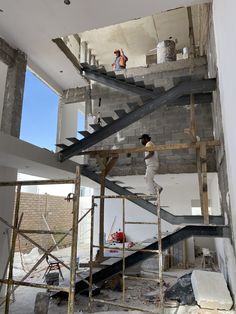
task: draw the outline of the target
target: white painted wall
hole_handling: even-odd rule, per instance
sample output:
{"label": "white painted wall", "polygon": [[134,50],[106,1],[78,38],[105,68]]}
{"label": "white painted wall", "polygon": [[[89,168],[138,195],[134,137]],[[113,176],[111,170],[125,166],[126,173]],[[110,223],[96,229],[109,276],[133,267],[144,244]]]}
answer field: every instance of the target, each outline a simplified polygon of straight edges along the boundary
{"label": "white painted wall", "polygon": [[5,87],[7,73],[8,67],[7,65],[0,61],[0,128],[1,126],[1,121],[3,106],[4,99]]}
{"label": "white painted wall", "polygon": [[[163,207],[168,211],[169,211],[175,215],[191,215],[191,200],[195,199],[199,199],[197,175],[195,174],[182,174],[178,175],[162,175],[158,176],[158,183],[164,187],[164,189],[161,195],[161,204],[169,207]],[[114,220],[116,216],[113,232],[117,231],[122,228],[122,204],[120,199],[105,199],[105,228],[106,238],[107,238]],[[126,225],[126,229],[125,231],[128,241],[132,241],[137,242],[142,241],[148,238],[152,238],[157,235],[157,227],[153,225]],[[128,201],[126,201],[126,220],[133,221],[156,221],[156,216],[139,207]],[[99,200],[96,200],[98,207],[96,207],[95,224],[94,235],[95,243],[98,244],[99,240],[98,235],[99,233]],[[194,255],[193,240],[191,237],[188,241],[188,252],[189,262],[194,263]],[[198,245],[202,247],[208,247],[213,250],[214,248],[214,240],[210,241],[204,238],[202,240],[198,237],[197,241],[199,241]],[[172,225],[162,220],[162,232],[171,232],[179,226]],[[133,179],[134,180],[133,185],[138,185],[138,181],[141,181],[141,176],[134,176]],[[213,181],[217,174],[209,174],[209,185]],[[141,190],[145,192],[146,188],[144,185],[142,189],[139,185],[138,191]],[[128,184],[132,186],[131,177],[129,178]],[[107,190],[106,191],[106,195],[114,195]],[[95,190],[96,195],[99,195],[99,190]],[[119,180],[125,180],[123,177]]]}
{"label": "white painted wall", "polygon": [[[236,232],[236,155],[235,119],[236,112],[235,99],[235,83],[236,63],[235,59],[236,43],[236,36],[235,38],[236,28],[235,18],[236,10],[236,4],[235,0],[213,0],[213,18],[215,33],[217,60],[220,93],[222,110],[222,114],[225,142],[225,147],[227,163],[227,168],[229,184],[229,191],[232,217],[231,222],[233,234],[234,246],[236,238],[235,234]],[[227,269],[230,285],[235,296],[236,294],[236,266],[234,250],[229,241],[221,240],[218,244],[219,253],[222,258],[223,268]]]}
{"label": "white painted wall", "polygon": [[[78,125],[78,112],[80,112],[84,113],[85,109],[85,104],[84,102],[76,103],[71,103],[65,104],[61,101],[59,105],[58,121],[57,132],[57,143],[66,144],[66,145],[70,145],[73,143],[69,141],[65,138],[74,137],[78,138],[77,137],[78,133],[78,130],[83,130],[85,129],[85,125]],[[72,160],[79,163],[83,163],[83,157],[81,156],[79,157],[73,157]]]}

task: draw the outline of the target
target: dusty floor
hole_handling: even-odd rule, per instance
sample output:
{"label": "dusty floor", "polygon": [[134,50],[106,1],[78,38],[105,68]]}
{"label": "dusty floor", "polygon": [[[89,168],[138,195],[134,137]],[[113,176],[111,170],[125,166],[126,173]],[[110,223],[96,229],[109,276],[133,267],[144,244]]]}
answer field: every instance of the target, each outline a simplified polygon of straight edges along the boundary
{"label": "dusty floor", "polygon": [[[159,312],[154,303],[155,297],[153,298],[147,297],[147,294],[158,294],[158,287],[156,283],[151,281],[146,281],[126,280],[126,303],[129,305],[142,308],[147,308],[155,313]],[[15,302],[12,302],[10,308],[10,313],[21,314],[33,314],[36,294],[41,291],[46,292],[44,290],[28,287],[19,287],[15,292]],[[16,255],[14,270],[15,279],[18,280],[33,266],[38,257],[37,251],[24,257],[24,267],[22,267],[21,257]],[[178,314],[188,313],[189,314],[203,314],[236,313],[233,311],[216,311],[202,310],[197,306],[180,306],[172,308],[166,308],[164,312],[167,314],[171,313]],[[127,311],[120,311],[123,309],[112,305],[104,304],[97,302],[93,302],[92,307],[92,313],[97,313],[101,314],[105,312],[120,314],[127,313]],[[164,274],[164,279],[165,283],[170,286],[176,282],[176,279],[189,272],[193,269],[172,269]],[[122,303],[122,293],[108,289],[102,289],[100,294],[96,298],[118,303]],[[85,296],[77,295],[75,305],[75,313],[89,313],[89,299]],[[59,306],[56,299],[52,299],[50,302],[48,314],[63,314],[67,313],[67,301],[62,301]],[[45,262],[39,266],[36,272],[35,271],[29,280],[40,283],[43,282],[42,278],[47,266],[46,262]],[[64,249],[54,253],[60,258],[67,262],[69,261],[69,255],[70,249]],[[80,250],[80,261],[84,262],[88,260],[88,250]],[[69,272],[63,267],[63,275],[65,278],[64,284],[69,276]],[[147,312],[131,311],[132,314],[146,313]],[[0,307],[0,313],[4,313],[4,307]]]}

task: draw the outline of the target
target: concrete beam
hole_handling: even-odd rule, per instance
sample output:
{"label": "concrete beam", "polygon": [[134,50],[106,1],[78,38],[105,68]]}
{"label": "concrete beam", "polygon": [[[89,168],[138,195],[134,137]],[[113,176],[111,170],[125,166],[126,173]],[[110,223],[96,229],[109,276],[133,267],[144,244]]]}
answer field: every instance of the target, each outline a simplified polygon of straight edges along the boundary
{"label": "concrete beam", "polygon": [[5,92],[4,96],[3,109],[2,116],[1,129],[4,133],[19,137],[20,131],[21,116],[22,110],[23,96],[25,80],[25,75],[27,63],[27,59],[25,54],[18,50],[15,53],[14,64],[9,65],[7,74]]}
{"label": "concrete beam", "polygon": [[64,41],[60,38],[57,38],[52,40],[65,55],[72,63],[79,72],[81,73],[81,69],[80,64],[77,58],[76,57],[67,46]]}
{"label": "concrete beam", "polygon": [[15,55],[16,52],[4,39],[0,38],[0,60],[7,65],[10,66],[14,63]]}

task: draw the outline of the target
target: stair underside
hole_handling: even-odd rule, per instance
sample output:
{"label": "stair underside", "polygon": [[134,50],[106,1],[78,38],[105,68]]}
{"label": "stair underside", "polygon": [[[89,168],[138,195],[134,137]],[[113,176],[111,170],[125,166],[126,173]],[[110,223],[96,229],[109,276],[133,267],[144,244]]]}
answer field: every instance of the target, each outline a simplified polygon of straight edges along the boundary
{"label": "stair underside", "polygon": [[[209,226],[203,225],[197,226],[192,225],[186,226],[162,238],[162,249],[163,251],[169,248],[175,244],[192,236],[205,237],[226,238],[230,238],[230,230],[228,226]],[[118,259],[118,261],[113,264],[102,269],[98,271],[93,274],[93,283],[95,284],[103,281],[108,278],[113,276],[118,273],[122,271],[123,263],[122,259]],[[150,257],[156,253],[137,251],[130,255],[125,258],[125,266],[126,268],[134,265],[139,262],[144,260]],[[82,280],[76,281],[75,292],[78,293],[88,288],[87,283]],[[158,250],[158,241],[157,241],[145,247],[144,250]],[[56,294],[57,297],[66,298],[68,293],[64,292],[60,292]],[[89,281],[89,276],[84,279]]]}
{"label": "stair underside", "polygon": [[207,93],[211,92],[215,89],[216,85],[215,79],[206,79],[208,80],[192,81],[185,81],[180,83],[176,86],[167,91],[163,94],[156,98],[149,100],[145,104],[113,121],[113,122],[103,127],[98,128],[95,132],[81,140],[77,143],[75,143],[63,149],[59,153],[59,157],[60,161],[63,161],[94,145],[99,142],[113,134],[125,128],[131,124],[137,121],[156,110],[160,107],[169,103],[173,103],[179,98],[186,95],[200,93]]}

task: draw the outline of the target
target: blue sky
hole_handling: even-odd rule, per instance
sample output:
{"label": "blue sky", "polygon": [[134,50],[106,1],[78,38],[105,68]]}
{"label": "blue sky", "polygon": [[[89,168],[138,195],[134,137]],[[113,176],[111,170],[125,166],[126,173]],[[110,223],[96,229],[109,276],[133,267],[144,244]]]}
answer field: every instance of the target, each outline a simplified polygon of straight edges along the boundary
{"label": "blue sky", "polygon": [[[26,75],[24,95],[23,102],[23,106],[21,126],[20,139],[28,142],[40,147],[55,151],[56,138],[57,126],[57,121],[59,97],[58,95],[39,79],[29,70],[27,70]],[[84,130],[83,126],[84,124],[84,115],[78,111],[78,123],[79,127],[78,130]],[[84,138],[78,133],[77,134],[78,139]],[[70,135],[74,137],[74,134]]]}
{"label": "blue sky", "polygon": [[31,72],[27,69],[26,76],[23,104],[22,119],[20,137],[23,140],[31,143],[38,146],[46,148],[51,150],[55,150],[56,137],[57,121],[58,104],[59,100],[59,96],[54,92],[45,84],[40,80]]}

